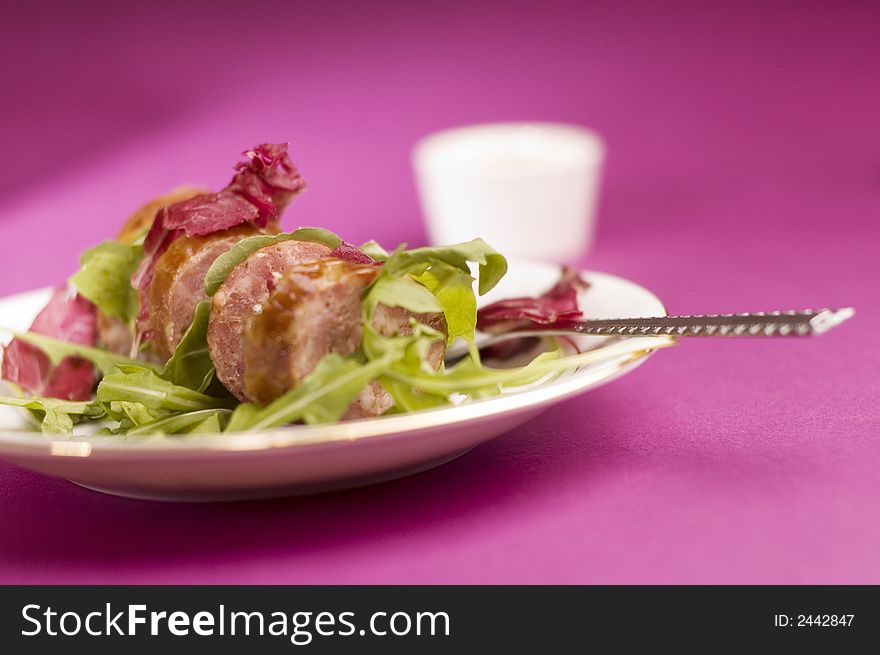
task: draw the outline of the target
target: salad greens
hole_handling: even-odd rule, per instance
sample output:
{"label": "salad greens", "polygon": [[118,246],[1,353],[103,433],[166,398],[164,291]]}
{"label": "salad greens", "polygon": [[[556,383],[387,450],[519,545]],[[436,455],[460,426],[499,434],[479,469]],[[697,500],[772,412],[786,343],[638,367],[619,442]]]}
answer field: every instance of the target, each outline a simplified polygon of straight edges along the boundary
{"label": "salad greens", "polygon": [[192,434],[210,432],[220,432],[231,414],[233,410],[222,408],[199,410],[183,413],[171,414],[153,422],[141,424],[126,430],[126,435],[169,434]]}
{"label": "salad greens", "polygon": [[148,409],[159,411],[191,411],[227,407],[232,403],[231,399],[211,397],[199,391],[175,384],[164,379],[151,369],[141,366],[121,365],[112,373],[105,375],[98,385],[96,395],[100,403],[109,404],[115,401],[125,401],[139,404]]}
{"label": "salad greens", "polygon": [[68,433],[72,430],[74,423],[83,418],[100,418],[105,412],[93,402],[77,402],[51,398],[41,398],[31,397],[21,398],[0,396],[0,404],[21,407],[30,411],[32,415],[40,425],[43,432],[52,434],[63,433]]}
{"label": "salad greens", "polygon": [[64,359],[68,357],[78,357],[92,362],[101,374],[107,374],[113,372],[118,365],[134,365],[155,368],[153,363],[135,359],[101,348],[74,343],[58,339],[34,332],[22,332],[0,328],[0,331],[10,334],[17,339],[35,346],[47,355],[52,365],[56,366]]}
{"label": "salad greens", "polygon": [[208,349],[207,340],[207,335],[211,305],[210,301],[201,301],[196,307],[193,322],[185,333],[172,355],[164,366],[161,375],[163,379],[175,384],[202,392],[208,388],[214,378],[215,368]]}
{"label": "salad greens", "polygon": [[[359,348],[352,355],[327,354],[297,386],[267,405],[237,402],[217,379],[206,340],[212,301],[199,302],[191,325],[164,367],[97,348],[70,343],[35,333],[10,332],[14,337],[40,348],[55,365],[66,357],[80,357],[93,363],[102,375],[93,402],[72,402],[50,398],[0,397],[0,403],[27,408],[47,433],[69,433],[78,420],[108,420],[116,424],[101,431],[110,435],[185,434],[232,432],[272,428],[295,422],[313,424],[339,421],[353,401],[370,383],[379,383],[395,401],[390,414],[443,406],[467,398],[483,398],[606,358],[635,353],[626,342],[567,357],[560,348],[543,353],[521,368],[493,369],[483,365],[473,342],[477,323],[477,305],[474,283],[480,296],[492,289],[507,272],[507,260],[481,239],[451,246],[405,249],[404,245],[389,253],[375,242],[365,243],[359,250],[377,263],[377,274],[362,296],[364,334]],[[130,323],[137,314],[137,300],[130,279],[143,254],[142,245],[105,242],[83,254],[81,270],[70,279],[79,292],[106,314]],[[205,294],[212,296],[235,267],[260,248],[287,240],[315,241],[332,249],[350,245],[328,230],[304,228],[289,233],[246,237],[214,262],[205,276]],[[412,315],[408,326],[399,334],[384,336],[372,322],[380,305],[407,309]],[[470,344],[470,355],[449,369],[438,363],[446,346],[461,338]],[[442,312],[446,333],[426,323]],[[674,344],[672,339],[655,347]]]}
{"label": "salad greens", "polygon": [[128,244],[115,241],[106,241],[84,252],[81,257],[81,269],[69,279],[80,294],[91,302],[106,316],[118,318],[127,324],[133,321],[138,311],[137,294],[130,281],[143,256],[143,246],[139,242]]}
{"label": "salad greens", "polygon": [[359,248],[362,252],[377,262],[383,262],[387,260],[390,254],[379,244],[374,240],[370,240],[361,245]]}
{"label": "salad greens", "polygon": [[369,382],[379,376],[393,361],[390,357],[382,358],[367,362],[360,362],[354,357],[343,357],[333,352],[322,358],[312,372],[298,385],[263,408],[249,403],[240,405],[235,411],[227,429],[231,431],[256,430],[276,427],[301,420],[309,424],[334,422],[339,420],[350,405]]}

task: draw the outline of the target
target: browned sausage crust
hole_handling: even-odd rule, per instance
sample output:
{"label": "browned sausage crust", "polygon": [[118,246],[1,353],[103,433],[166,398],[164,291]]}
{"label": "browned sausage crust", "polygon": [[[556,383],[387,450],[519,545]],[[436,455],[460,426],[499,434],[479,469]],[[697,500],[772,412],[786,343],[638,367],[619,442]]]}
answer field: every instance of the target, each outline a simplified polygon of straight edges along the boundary
{"label": "browned sausage crust", "polygon": [[[285,241],[258,251],[232,271],[214,297],[208,332],[208,345],[220,381],[241,401],[270,402],[301,382],[327,353],[352,354],[359,346],[363,335],[362,294],[380,270],[376,266],[354,263],[330,257],[328,248],[311,242]],[[378,416],[394,404],[391,397],[378,383],[372,382],[359,396],[345,414],[344,419]],[[373,319],[374,327],[384,336],[410,333],[412,313],[402,309],[379,305]],[[415,315],[418,321],[430,325],[445,334],[446,324],[442,314]],[[430,348],[429,359],[434,368],[440,367],[446,344],[441,341]]]}
{"label": "browned sausage crust", "polygon": [[[131,243],[146,233],[151,226],[159,210],[168,205],[188,199],[205,192],[202,188],[190,186],[180,186],[167,193],[153,199],[139,208],[129,216],[115,239],[123,243]],[[127,355],[131,353],[134,336],[130,327],[124,322],[118,318],[105,315],[99,311],[97,315],[97,345],[114,352]]]}
{"label": "browned sausage crust", "polygon": [[[298,384],[311,372],[323,356],[329,353],[352,354],[360,346],[363,334],[362,293],[379,271],[376,267],[334,259],[325,259],[287,269],[258,312],[251,313],[245,322],[243,343],[245,397],[263,403],[270,402]],[[381,415],[393,405],[393,399],[379,383],[371,382],[349,407],[342,419],[366,418]],[[404,309],[380,305],[374,314],[373,325],[385,337],[411,333],[410,320],[414,314]],[[415,315],[416,320],[430,325],[445,334],[446,326],[442,314]],[[445,341],[438,341],[429,352],[429,360],[435,369],[439,367],[445,350]]]}
{"label": "browned sausage crust", "polygon": [[238,398],[243,401],[248,400],[244,387],[245,368],[244,364],[243,339],[244,323],[249,316],[262,308],[272,290],[285,271],[293,267],[329,257],[331,250],[324,245],[312,242],[290,240],[281,242],[258,250],[231,271],[227,278],[214,295],[207,339],[211,355],[215,365],[218,379]]}
{"label": "browned sausage crust", "polygon": [[266,404],[295,386],[310,373],[325,354],[333,352],[345,355],[353,353],[360,344],[363,333],[361,313],[361,296],[364,289],[375,277],[378,271],[375,266],[355,264],[337,259],[325,259],[288,268],[259,310],[251,313],[244,322],[244,392],[248,398]]}
{"label": "browned sausage crust", "polygon": [[153,352],[159,361],[165,360],[171,355],[192,322],[196,305],[207,297],[204,291],[204,281],[206,273],[215,260],[243,238],[259,234],[260,230],[251,224],[247,224],[203,237],[182,237],[175,240],[157,261],[155,272],[145,299],[148,303],[151,329],[150,338]]}

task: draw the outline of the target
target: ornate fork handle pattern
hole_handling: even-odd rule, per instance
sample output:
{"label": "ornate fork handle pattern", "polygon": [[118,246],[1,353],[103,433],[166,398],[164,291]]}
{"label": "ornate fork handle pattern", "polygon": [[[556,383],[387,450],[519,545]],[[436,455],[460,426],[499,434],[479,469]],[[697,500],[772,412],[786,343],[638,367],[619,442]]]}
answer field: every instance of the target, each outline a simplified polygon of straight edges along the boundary
{"label": "ornate fork handle pattern", "polygon": [[643,318],[593,319],[564,326],[545,326],[533,325],[515,332],[539,332],[572,333],[605,336],[651,336],[666,335],[688,337],[731,337],[762,336],[766,337],[809,336],[822,333],[840,324],[855,314],[853,308],[815,310],[760,312],[733,314],[716,314]]}

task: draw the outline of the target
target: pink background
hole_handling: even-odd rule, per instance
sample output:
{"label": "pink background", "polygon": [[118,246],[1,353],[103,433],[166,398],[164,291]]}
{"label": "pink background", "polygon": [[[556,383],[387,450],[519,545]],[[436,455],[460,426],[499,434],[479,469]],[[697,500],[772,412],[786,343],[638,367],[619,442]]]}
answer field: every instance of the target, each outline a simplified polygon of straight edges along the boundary
{"label": "pink background", "polygon": [[609,152],[597,243],[583,265],[629,277],[656,291],[674,313],[850,305],[860,312],[853,321],[818,341],[687,342],[616,383],[577,399],[441,469],[372,488],[307,498],[220,505],[171,505],[113,499],[0,463],[0,582],[113,583],[452,583],[855,583],[880,582],[878,312],[880,219],[880,6],[876,3],[478,3],[194,3],[117,3],[4,8],[0,21],[0,143],[0,295],[53,284],[74,270],[78,251],[110,234],[139,202],[183,181],[224,184],[240,151],[262,140],[288,140],[311,189],[287,212],[286,225],[323,225],[351,239],[422,244],[425,238],[408,165],[408,150],[420,135],[455,124],[508,119],[560,120],[587,124],[606,136]]}

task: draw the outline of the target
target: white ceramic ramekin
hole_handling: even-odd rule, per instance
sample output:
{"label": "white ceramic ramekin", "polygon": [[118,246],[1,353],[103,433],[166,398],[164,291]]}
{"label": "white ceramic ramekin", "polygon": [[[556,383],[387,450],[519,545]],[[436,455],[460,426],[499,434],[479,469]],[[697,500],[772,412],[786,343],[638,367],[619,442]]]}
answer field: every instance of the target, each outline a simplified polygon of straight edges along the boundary
{"label": "white ceramic ramekin", "polygon": [[598,193],[605,150],[603,141],[598,134],[581,126],[553,123],[496,123],[456,128],[429,135],[417,143],[413,152],[413,166],[430,240],[436,245],[456,243],[480,236],[504,254],[564,263],[579,258],[588,250],[593,234]]}

